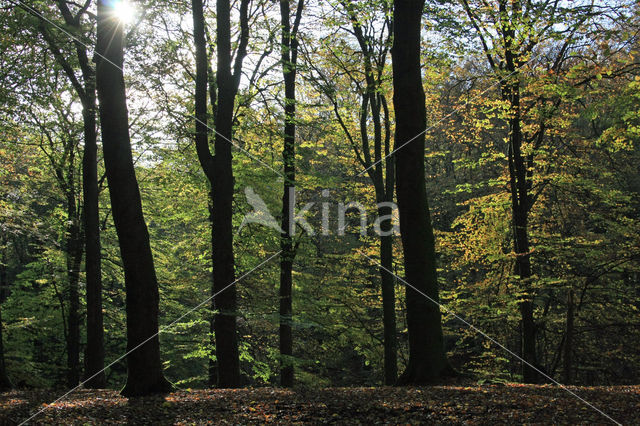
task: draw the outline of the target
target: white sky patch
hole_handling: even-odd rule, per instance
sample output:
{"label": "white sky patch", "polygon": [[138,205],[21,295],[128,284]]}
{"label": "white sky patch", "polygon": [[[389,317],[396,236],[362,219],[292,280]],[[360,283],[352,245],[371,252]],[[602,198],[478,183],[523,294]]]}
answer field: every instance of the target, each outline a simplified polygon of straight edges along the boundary
{"label": "white sky patch", "polygon": [[126,0],[115,0],[112,6],[114,15],[124,24],[129,24],[133,22],[136,16],[136,7]]}

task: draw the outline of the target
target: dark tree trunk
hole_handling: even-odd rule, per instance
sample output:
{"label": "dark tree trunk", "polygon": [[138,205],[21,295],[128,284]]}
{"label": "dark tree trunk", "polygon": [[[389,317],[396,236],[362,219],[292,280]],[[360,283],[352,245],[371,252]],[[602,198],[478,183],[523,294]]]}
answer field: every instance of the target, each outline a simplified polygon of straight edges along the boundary
{"label": "dark tree trunk", "polygon": [[231,30],[230,1],[220,0],[216,2],[217,20],[217,67],[216,78],[218,87],[215,123],[216,127],[214,167],[216,172],[212,185],[213,228],[212,232],[213,256],[213,288],[215,293],[219,293],[215,299],[216,314],[214,320],[216,347],[218,388],[231,388],[239,386],[240,378],[238,345],[236,320],[237,310],[237,290],[233,283],[235,279],[232,222],[232,208],[234,189],[231,143],[232,137],[233,111],[240,75],[238,59],[245,55],[246,43],[244,37],[248,37],[247,2],[243,0],[240,7],[241,31],[241,39],[236,60],[236,72],[231,72]]}
{"label": "dark tree trunk", "polygon": [[106,380],[104,372],[104,333],[102,305],[101,256],[99,221],[99,198],[97,168],[97,156],[95,102],[95,88],[89,84],[85,84],[89,105],[84,112],[84,138],[85,142],[83,161],[84,230],[85,238],[85,254],[87,319],[87,345],[85,353],[85,388],[106,388]]}
{"label": "dark tree trunk", "polygon": [[[74,387],[80,382],[80,318],[79,307],[80,303],[79,294],[79,275],[83,251],[82,246],[82,241],[80,233],[80,222],[76,205],[76,198],[74,180],[74,175],[70,172],[68,183],[67,205],[69,225],[67,232],[66,255],[67,277],[67,289],[69,304],[67,323],[68,327],[67,340],[67,386]],[[71,159],[70,166],[70,170],[74,167],[74,163]]]}
{"label": "dark tree trunk", "polygon": [[[394,385],[397,380],[397,353],[396,330],[395,303],[395,278],[390,271],[393,271],[393,235],[385,235],[380,237],[380,261],[381,287],[383,310],[384,360],[384,385]],[[381,229],[384,234],[391,232],[392,224],[388,221],[381,222]],[[379,217],[391,215],[391,207],[379,209]]]}
{"label": "dark tree trunk", "polygon": [[280,288],[279,292],[280,302],[279,306],[280,320],[279,335],[280,363],[281,373],[280,377],[281,385],[285,387],[293,387],[294,377],[294,368],[292,364],[293,349],[292,330],[292,267],[295,256],[295,250],[293,242],[295,231],[293,219],[293,206],[295,199],[295,163],[296,99],[295,92],[296,88],[297,44],[297,32],[305,0],[299,0],[293,25],[290,21],[290,2],[286,0],[280,0],[282,34],[281,45],[281,59],[285,91],[284,108],[284,141],[283,145],[284,185],[282,215],[282,228],[284,232],[281,238]]}
{"label": "dark tree trunk", "polygon": [[[508,156],[512,213],[512,233],[514,249],[516,255],[515,272],[518,277],[523,296],[519,302],[519,307],[521,318],[520,336],[522,342],[520,350],[523,359],[522,368],[524,382],[535,383],[540,379],[536,353],[536,326],[534,320],[534,307],[531,282],[532,273],[528,229],[528,217],[532,201],[529,195],[530,182],[533,172],[528,166],[522,153],[523,135],[521,126],[520,83],[520,67],[526,62],[523,58],[535,47],[536,43],[526,45],[524,51],[521,37],[516,32],[527,31],[520,26],[528,20],[523,16],[522,4],[518,1],[512,2],[501,1],[497,2],[499,22],[493,22],[497,27],[495,33],[486,29],[477,17],[467,1],[463,0],[463,6],[466,13],[481,40],[484,52],[491,68],[500,78],[502,97],[509,104],[511,116],[509,120],[509,139]],[[494,34],[492,42],[493,46],[500,46],[504,55],[504,62],[484,38],[490,34]],[[530,35],[529,40],[538,40]],[[533,160],[532,154],[529,159],[530,164]],[[543,133],[541,128],[540,139]]]}
{"label": "dark tree trunk", "polygon": [[104,372],[104,332],[102,306],[101,252],[99,221],[99,196],[97,166],[96,98],[95,89],[95,73],[89,63],[86,51],[78,49],[79,56],[85,84],[83,108],[84,134],[84,148],[82,168],[83,172],[84,224],[87,315],[87,345],[85,353],[85,388],[106,388],[106,380]]}
{"label": "dark tree trunk", "polygon": [[[198,159],[211,187],[215,179],[214,172],[214,160],[209,147],[209,133],[207,107],[207,92],[209,61],[206,48],[205,23],[202,0],[192,0],[192,10],[194,29],[195,62],[196,68],[194,104],[195,110],[195,142]],[[210,355],[208,366],[208,384],[211,388],[217,384],[217,378],[216,363]],[[213,313],[210,320],[210,343],[212,352],[215,347],[215,323]],[[214,236],[213,231],[214,227],[212,203],[213,193],[209,191],[209,205],[210,209],[209,220],[211,224],[211,240],[213,245]],[[214,104],[216,87],[210,87],[211,99]],[[212,295],[216,293],[212,275]],[[212,313],[215,309],[215,300],[213,298],[211,307]],[[212,255],[212,263],[214,262]]]}
{"label": "dark tree trunk", "polygon": [[[85,45],[79,41],[75,41],[76,52],[83,79],[83,85],[77,78],[73,69],[58,47],[54,39],[49,35],[43,23],[41,30],[59,64],[61,65],[82,103],[83,107],[84,150],[82,170],[84,207],[83,222],[86,274],[87,332],[87,345],[85,355],[85,388],[104,388],[106,384],[103,370],[104,364],[102,297],[99,216],[97,161],[96,100],[95,72],[90,62]],[[81,24],[81,10],[75,17],[64,0],[57,0],[58,8],[66,24],[80,33],[82,29]]]}
{"label": "dark tree trunk", "polygon": [[574,297],[574,293],[573,289],[570,289],[567,296],[567,314],[566,321],[565,338],[563,350],[563,377],[565,385],[570,385],[573,380],[572,374],[573,370],[572,360],[574,325],[574,312],[575,308]]}
{"label": "dark tree trunk", "polygon": [[[210,71],[206,49],[205,24],[202,0],[192,0],[194,28],[194,42],[196,49],[196,83],[195,98],[196,120],[196,149],[201,166],[211,185],[210,202],[210,219],[211,223],[213,279],[212,288],[212,309],[214,313],[211,325],[211,342],[215,347],[216,361],[209,360],[209,384],[224,388],[239,387],[240,379],[239,356],[236,326],[237,304],[237,290],[232,284],[235,279],[232,222],[232,208],[234,189],[231,146],[233,122],[233,110],[239,83],[242,64],[248,41],[248,0],[242,0],[240,4],[240,38],[231,72],[231,23],[230,2],[221,0],[216,2],[217,38],[217,68],[215,76]],[[208,83],[214,118],[216,135],[214,141],[215,157],[209,150],[206,100]]]}
{"label": "dark tree trunk", "polygon": [[4,391],[12,388],[13,386],[7,374],[5,361],[4,350],[3,334],[2,311],[2,307],[0,302],[0,391]]}
{"label": "dark tree trunk", "polygon": [[[380,239],[381,289],[383,308],[384,385],[394,385],[397,380],[397,352],[395,306],[395,276],[389,271],[393,271],[393,245],[392,224],[390,219],[380,222],[381,235]],[[376,192],[376,202],[383,207],[378,208],[378,218],[391,217],[392,209],[386,203],[393,202],[394,184],[394,160],[393,156],[386,159],[386,181],[383,175],[382,164],[382,129],[380,116],[382,96],[378,94],[379,86],[371,76],[368,80],[367,86],[370,98],[369,102],[371,108],[374,125],[374,158],[377,163],[371,176]],[[385,124],[387,131],[391,126],[385,109]],[[390,145],[390,135],[385,136],[385,147]]]}
{"label": "dark tree trunk", "polygon": [[[420,49],[421,19],[425,0],[395,0],[394,5],[394,36],[392,52],[393,70],[394,101],[396,120],[395,147],[400,148],[396,153],[396,183],[406,278],[409,284],[406,288],[407,322],[409,337],[409,359],[407,367],[399,379],[399,384],[415,384],[431,382],[451,371],[444,352],[436,270],[435,244],[426,192],[424,159],[426,119],[425,98],[421,80]],[[409,144],[399,147],[411,140]]]}
{"label": "dark tree trunk", "polygon": [[96,62],[96,76],[105,165],[110,194],[113,216],[119,242],[125,277],[127,326],[127,351],[131,351],[127,356],[128,372],[127,382],[121,393],[125,396],[139,396],[170,391],[172,386],[164,377],[160,355],[158,331],[158,315],[159,293],[147,228],[144,220],[139,189],[134,169],[130,143],[125,88],[122,68],[123,60],[123,27],[109,11],[109,3],[98,0],[98,16]]}
{"label": "dark tree trunk", "polygon": [[[360,121],[360,130],[363,156],[362,161],[374,186],[377,204],[393,202],[394,184],[394,157],[389,155],[391,142],[389,113],[385,98],[381,91],[382,77],[388,51],[389,39],[374,41],[374,37],[365,37],[353,0],[341,0],[342,4],[350,18],[354,34],[362,51],[364,62],[366,89],[362,96],[362,107]],[[397,356],[395,302],[395,280],[392,273],[393,267],[393,238],[391,234],[392,226],[390,219],[380,223],[382,234],[379,239],[380,243],[380,261],[381,289],[383,309],[384,385],[394,385],[397,380]],[[371,159],[368,128],[369,108],[374,127],[374,157]],[[378,220],[384,216],[391,217],[391,207],[385,206],[378,209]],[[381,113],[384,109],[385,134],[383,139]],[[375,51],[375,42],[382,43],[379,53]],[[390,32],[392,29],[391,20],[387,20],[385,24]],[[383,160],[383,152],[388,157]],[[383,11],[388,12],[386,4]],[[383,171],[386,167],[386,177]]]}
{"label": "dark tree trunk", "polygon": [[0,391],[11,389],[13,386],[7,374],[5,360],[5,356],[3,334],[2,309],[2,305],[6,299],[8,292],[8,281],[6,263],[7,265],[6,248],[2,250],[2,258],[0,258]]}
{"label": "dark tree trunk", "polygon": [[532,273],[531,268],[530,247],[528,235],[528,218],[530,205],[527,177],[527,166],[521,150],[523,141],[521,125],[520,96],[520,88],[514,59],[507,49],[507,69],[510,73],[513,81],[503,86],[503,96],[510,104],[512,116],[509,121],[509,147],[508,154],[512,208],[512,223],[514,246],[516,256],[515,271],[519,279],[522,288],[523,296],[519,304],[522,326],[522,357],[526,361],[523,365],[523,380],[527,383],[537,383],[540,378],[537,371],[536,340],[536,327],[533,314],[534,306],[531,294],[531,282]]}

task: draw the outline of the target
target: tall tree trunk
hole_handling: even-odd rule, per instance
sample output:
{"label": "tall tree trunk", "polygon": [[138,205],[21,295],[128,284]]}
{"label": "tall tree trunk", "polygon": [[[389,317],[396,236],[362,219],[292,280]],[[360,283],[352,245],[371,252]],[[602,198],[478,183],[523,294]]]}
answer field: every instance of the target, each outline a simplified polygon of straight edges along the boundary
{"label": "tall tree trunk", "polygon": [[237,310],[237,291],[235,286],[228,287],[235,279],[232,224],[232,207],[234,188],[231,145],[234,101],[238,86],[235,80],[240,75],[234,76],[231,71],[231,35],[230,2],[226,0],[218,0],[216,4],[217,16],[217,70],[218,96],[215,122],[216,126],[214,167],[216,172],[215,178],[212,183],[213,227],[212,233],[213,257],[213,288],[215,293],[221,292],[215,299],[216,314],[214,320],[214,326],[216,342],[217,372],[218,386],[222,388],[231,388],[239,386],[240,379],[239,364],[239,357],[236,320]]}
{"label": "tall tree trunk", "polygon": [[[393,241],[391,220],[381,221],[380,252],[380,260],[381,288],[383,308],[384,381],[385,385],[394,385],[397,380],[397,355],[396,332],[395,303],[395,278],[389,271],[393,271]],[[379,93],[380,87],[376,84],[370,64],[368,65],[367,89],[374,127],[374,158],[376,165],[371,175],[376,192],[376,202],[385,206],[378,209],[378,218],[386,217],[390,218],[392,214],[391,208],[381,203],[389,203],[393,201],[394,165],[394,158],[389,158],[385,161],[386,167],[386,182],[383,174],[382,159],[383,151],[381,117],[381,107],[382,99]],[[390,125],[387,114],[385,114],[385,124],[388,130]],[[386,146],[390,145],[389,135],[386,135]],[[370,62],[371,58],[367,57],[366,62]]]}
{"label": "tall tree trunk", "polygon": [[[209,135],[207,107],[207,81],[208,59],[206,49],[205,24],[202,0],[192,0],[192,12],[194,28],[195,63],[196,68],[194,104],[195,110],[195,142],[198,159],[210,185],[214,182],[213,160],[209,146]],[[212,387],[216,385],[215,363],[211,357],[208,364],[209,374],[209,386]],[[210,211],[209,217],[212,233],[211,237],[213,243],[213,211],[211,207],[213,192],[209,191],[209,203]],[[210,321],[211,349],[215,347],[214,319],[213,313]],[[212,300],[212,313],[215,308],[215,300]],[[212,277],[212,295],[214,293],[213,276]]]}
{"label": "tall tree trunk", "polygon": [[[372,116],[374,124],[374,156],[377,164],[371,177],[376,191],[376,201],[381,206],[378,210],[378,218],[390,218],[380,223],[381,234],[380,239],[381,288],[383,308],[384,384],[389,385],[395,384],[397,380],[397,352],[395,306],[395,278],[391,272],[393,268],[393,241],[391,217],[392,209],[385,203],[391,203],[393,199],[394,173],[394,158],[390,157],[385,160],[386,170],[386,182],[382,168],[383,142],[381,121],[380,117],[382,98],[378,92],[379,88],[372,76],[368,78],[367,89],[369,93]],[[388,133],[390,125],[388,115],[385,108],[385,124]],[[385,137],[385,147],[390,145],[390,134]]]}
{"label": "tall tree trunk", "polygon": [[97,156],[95,102],[95,88],[87,85],[90,107],[86,108],[84,114],[84,134],[83,179],[84,217],[85,251],[87,322],[87,345],[85,353],[85,388],[106,388],[106,380],[104,372],[104,333],[102,305],[101,256],[99,221],[99,198],[97,168]]}
{"label": "tall tree trunk", "polygon": [[127,382],[121,393],[125,396],[138,396],[169,391],[172,386],[163,375],[158,336],[158,315],[159,293],[147,228],[144,220],[139,189],[134,169],[129,134],[125,87],[122,68],[123,62],[123,27],[110,11],[109,2],[98,0],[98,10],[96,76],[105,165],[110,194],[113,216],[119,242],[125,277],[127,326],[127,350],[131,351],[127,356]]}
{"label": "tall tree trunk", "polygon": [[[499,2],[499,8],[501,19],[501,35],[503,39],[504,47],[505,70],[508,74],[501,87],[503,99],[509,103],[511,116],[509,120],[509,143],[508,156],[512,210],[512,228],[514,249],[516,256],[515,271],[519,279],[523,296],[519,303],[522,328],[522,338],[523,378],[526,383],[536,383],[539,379],[536,351],[536,326],[534,320],[534,305],[532,296],[531,279],[532,275],[529,236],[528,231],[528,217],[531,205],[529,193],[529,184],[527,177],[531,178],[531,171],[527,169],[527,164],[522,152],[522,147],[524,138],[522,131],[522,114],[520,100],[520,77],[519,70],[523,62],[517,49],[516,36],[516,27],[509,19],[506,2]],[[516,19],[522,12],[520,2],[513,2],[510,19]]]}
{"label": "tall tree trunk", "polygon": [[420,47],[421,22],[424,0],[394,0],[394,35],[392,51],[393,69],[394,102],[396,119],[396,130],[395,143],[397,148],[412,140],[396,152],[396,183],[406,278],[409,284],[406,288],[407,322],[409,337],[409,359],[407,367],[399,379],[399,384],[414,384],[430,382],[450,372],[450,368],[444,352],[438,289],[434,238],[426,192],[424,159],[426,119],[425,98],[421,80]]}
{"label": "tall tree trunk", "polygon": [[[106,384],[104,372],[104,357],[101,267],[101,255],[99,221],[99,197],[97,169],[96,92],[95,72],[90,62],[86,45],[77,40],[74,41],[77,56],[83,80],[82,84],[76,76],[75,71],[65,56],[61,52],[54,38],[49,35],[44,21],[39,28],[56,59],[63,69],[83,105],[83,118],[84,150],[82,172],[84,206],[83,222],[86,274],[87,336],[87,345],[85,355],[85,388],[104,388]],[[57,0],[58,8],[67,26],[72,27],[79,35],[83,30],[81,23],[83,9],[74,16],[65,0]]]}
{"label": "tall tree trunk", "polygon": [[572,361],[574,324],[574,311],[575,307],[574,298],[574,293],[573,289],[569,289],[567,296],[567,312],[565,334],[565,338],[563,350],[563,379],[565,385],[570,385],[573,379],[572,375],[573,369]]}
{"label": "tall tree trunk", "polygon": [[87,345],[85,353],[85,387],[94,389],[106,387],[106,378],[103,370],[104,366],[104,331],[102,305],[101,252],[99,214],[99,196],[97,162],[96,101],[95,84],[95,73],[89,64],[86,51],[82,50],[78,54],[81,64],[85,84],[83,108],[84,134],[84,148],[82,168],[83,172],[84,223],[87,319]]}
{"label": "tall tree trunk", "polygon": [[[365,167],[374,186],[378,205],[392,202],[394,190],[394,157],[382,158],[383,154],[389,155],[390,147],[390,118],[385,98],[381,91],[383,72],[386,60],[388,39],[375,41],[375,37],[365,35],[353,0],[341,0],[342,4],[349,16],[354,34],[362,52],[366,86],[366,90],[362,95],[362,107],[360,121],[360,131]],[[380,261],[381,287],[383,310],[384,384],[393,385],[397,380],[397,357],[394,277],[389,271],[393,271],[393,241],[391,233],[392,225],[389,219],[381,223],[380,250]],[[370,152],[368,125],[370,107],[374,129],[374,156],[372,162]],[[391,208],[386,206],[378,208],[378,221],[382,216],[391,217]],[[385,134],[383,143],[381,109],[384,109]],[[382,43],[381,52],[375,53],[375,42]],[[391,32],[391,20],[384,23]],[[385,3],[384,7],[385,17],[389,11]],[[386,177],[384,176],[383,159],[386,170]]]}
{"label": "tall tree trunk", "polygon": [[[232,208],[234,188],[231,147],[233,120],[233,110],[248,40],[248,0],[242,0],[240,4],[240,36],[232,72],[231,65],[231,23],[230,2],[221,0],[216,2],[217,38],[217,68],[215,77],[209,67],[206,49],[205,24],[202,0],[192,0],[194,28],[194,42],[196,49],[196,85],[195,98],[196,120],[196,149],[201,166],[211,185],[210,200],[210,219],[212,226],[212,256],[213,274],[212,293],[217,295],[212,300],[213,319],[211,325],[212,347],[215,343],[216,362],[209,361],[209,384],[216,380],[218,387],[229,388],[240,386],[239,354],[236,328],[237,304],[237,290],[232,284],[235,279],[232,224]],[[216,133],[214,141],[215,157],[209,152],[206,95],[208,82]]]}
{"label": "tall tree trunk", "polygon": [[6,299],[8,291],[7,263],[6,248],[2,248],[2,256],[0,259],[0,391],[11,389],[13,386],[7,374],[5,360],[5,356],[3,334],[2,305]]}
{"label": "tall tree trunk", "polygon": [[295,167],[296,95],[297,37],[297,31],[301,16],[304,0],[299,0],[293,25],[290,21],[290,0],[281,0],[280,5],[282,34],[281,43],[281,62],[283,74],[285,94],[284,105],[284,136],[283,147],[284,181],[282,216],[282,229],[284,233],[281,237],[280,287],[279,292],[280,301],[279,308],[280,318],[279,337],[281,385],[285,387],[293,387],[294,377],[294,368],[291,362],[293,354],[292,325],[292,267],[295,256],[295,249],[293,243],[293,236],[295,232],[295,224],[293,220],[295,196]]}
{"label": "tall tree trunk", "polygon": [[527,177],[527,167],[522,152],[523,137],[521,127],[520,90],[515,64],[515,58],[507,51],[507,70],[514,81],[510,82],[503,86],[503,96],[510,104],[512,116],[509,121],[509,147],[508,154],[512,208],[512,223],[514,246],[516,256],[515,271],[520,281],[523,295],[519,304],[522,326],[522,357],[526,361],[523,365],[523,380],[527,383],[536,383],[539,379],[536,351],[536,327],[533,314],[534,306],[531,294],[531,279],[532,275],[529,238],[528,231],[528,218],[530,205]]}

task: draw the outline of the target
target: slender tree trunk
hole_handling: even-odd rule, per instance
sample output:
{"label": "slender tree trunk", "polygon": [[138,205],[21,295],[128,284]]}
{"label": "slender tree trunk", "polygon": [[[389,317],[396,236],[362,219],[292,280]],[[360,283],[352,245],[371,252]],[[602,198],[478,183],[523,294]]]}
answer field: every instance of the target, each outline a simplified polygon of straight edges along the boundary
{"label": "slender tree trunk", "polygon": [[563,377],[565,385],[570,385],[573,380],[572,374],[573,370],[572,360],[574,325],[574,311],[575,307],[574,298],[574,293],[573,289],[570,289],[567,296],[567,312],[565,334],[565,340],[563,350]]}
{"label": "slender tree trunk", "polygon": [[[383,309],[384,358],[384,385],[394,385],[397,380],[397,353],[396,330],[395,303],[395,278],[390,271],[393,271],[393,236],[385,233],[391,232],[392,224],[388,221],[381,222],[381,230],[385,235],[380,237],[380,262],[381,286]],[[391,215],[391,207],[379,209],[379,217]]]}
{"label": "slender tree trunk", "polygon": [[[503,97],[509,102],[513,116],[509,119],[509,166],[512,207],[512,221],[514,245],[516,256],[515,271],[519,278],[523,293],[523,297],[519,304],[522,326],[522,357],[526,361],[523,365],[523,380],[527,383],[536,383],[541,378],[535,368],[538,368],[536,352],[536,327],[533,314],[534,306],[531,294],[531,285],[530,281],[532,276],[529,237],[528,232],[528,217],[530,205],[527,178],[527,167],[522,152],[523,137],[521,127],[520,90],[517,74],[512,76],[515,81],[503,86]],[[507,54],[507,69],[512,75],[517,71],[514,64],[515,59]]]}
{"label": "slender tree trunk", "polygon": [[[207,90],[209,65],[206,47],[204,11],[202,0],[192,0],[192,11],[194,27],[195,62],[196,68],[194,103],[195,109],[195,130],[195,142],[198,159],[211,187],[215,179],[214,172],[214,160],[209,147],[209,135],[207,107]],[[208,366],[208,386],[213,387],[217,384],[216,363],[210,355]],[[216,306],[215,298],[211,301],[210,337],[210,344],[212,352],[215,347],[215,322],[213,313]],[[211,239],[213,247],[214,235],[213,208],[212,210],[213,193],[209,190],[209,220],[211,227]],[[212,274],[211,291],[213,296],[216,292]],[[215,95],[215,87],[210,87],[210,94]],[[215,104],[215,96],[211,96],[212,104]],[[212,264],[214,259],[212,254]]]}
{"label": "slender tree trunk", "polygon": [[[86,46],[78,40],[74,41],[78,61],[83,79],[83,85],[78,79],[72,66],[61,52],[53,37],[49,34],[43,21],[39,28],[56,59],[63,69],[83,104],[84,153],[82,166],[84,209],[83,220],[84,242],[86,257],[87,344],[85,355],[85,388],[102,388],[106,386],[103,369],[104,365],[102,295],[100,246],[98,184],[97,169],[96,92],[95,72],[90,62]],[[57,0],[58,9],[67,26],[72,27],[79,34],[84,30],[81,25],[81,12],[74,16],[65,0]]]}
{"label": "slender tree trunk", "polygon": [[240,378],[238,345],[236,320],[237,310],[237,290],[233,283],[235,279],[232,222],[232,207],[234,188],[231,145],[234,101],[237,89],[231,70],[231,53],[230,2],[226,0],[218,0],[216,4],[217,16],[217,73],[218,93],[216,117],[216,126],[214,167],[216,172],[215,178],[212,183],[213,225],[212,238],[213,252],[213,288],[215,293],[222,292],[215,297],[216,314],[214,320],[218,374],[218,386],[222,388],[231,388],[239,386]]}
{"label": "slender tree trunk", "polygon": [[281,377],[281,385],[285,387],[293,387],[294,377],[294,368],[292,364],[293,349],[292,330],[292,267],[295,256],[295,249],[293,243],[293,236],[295,232],[293,217],[293,211],[295,199],[295,162],[296,100],[297,32],[297,28],[300,21],[304,0],[299,0],[293,26],[290,21],[290,2],[286,0],[280,0],[282,34],[281,45],[281,62],[283,74],[285,95],[284,104],[284,140],[283,145],[284,183],[282,217],[282,229],[284,233],[281,237],[281,264],[279,297],[280,301],[279,311],[280,315],[279,340]]}
{"label": "slender tree trunk", "polygon": [[522,364],[523,378],[526,383],[534,383],[539,381],[540,377],[536,369],[540,369],[537,363],[536,348],[536,326],[534,320],[534,307],[531,284],[532,273],[530,249],[528,230],[528,217],[531,205],[529,193],[529,184],[527,177],[531,178],[532,170],[527,170],[527,164],[522,152],[523,138],[521,116],[519,71],[522,61],[517,50],[516,35],[516,27],[507,20],[513,19],[523,13],[519,1],[512,4],[511,19],[508,15],[506,2],[499,2],[499,9],[501,16],[501,28],[504,47],[505,70],[508,74],[507,79],[502,85],[502,97],[509,103],[511,116],[509,120],[509,148],[508,155],[512,209],[512,220],[514,248],[516,256],[515,271],[519,278],[523,296],[519,303],[522,327],[522,358],[526,361]]}
{"label": "slender tree trunk", "polygon": [[[355,9],[353,0],[340,0],[350,19],[354,35],[362,51],[366,88],[361,100],[360,129],[362,157],[356,149],[356,154],[365,167],[374,186],[378,205],[393,201],[394,185],[394,159],[391,155],[385,160],[382,155],[389,155],[391,142],[389,113],[384,96],[381,92],[381,81],[388,51],[386,46],[390,37],[386,40],[375,40],[375,37],[365,36],[359,14]],[[394,277],[389,271],[393,271],[393,239],[391,235],[385,235],[393,228],[389,220],[381,223],[381,230],[384,235],[380,237],[380,268],[383,311],[384,385],[395,385],[397,378],[397,357]],[[373,121],[374,133],[374,156],[372,161],[370,152],[368,123],[370,117]],[[378,207],[378,218],[391,215],[391,209],[387,207]],[[385,134],[383,143],[381,109],[384,109]],[[375,52],[375,43],[383,43],[384,46],[379,46],[382,51]],[[391,32],[390,20],[384,23]],[[386,16],[389,7],[384,4],[384,11]],[[386,168],[386,177],[384,176],[383,163]],[[369,107],[372,113],[369,117]]]}
{"label": "slender tree trunk", "polygon": [[[280,283],[279,295],[280,299],[279,308],[280,319],[279,332],[280,370],[280,382],[282,387],[289,387],[293,386],[294,378],[294,369],[291,358],[293,354],[292,325],[292,267],[293,259],[295,255],[291,237],[290,235],[282,235],[281,242]],[[287,207],[290,201],[289,189],[285,184],[285,194],[283,197],[283,218],[289,215]],[[290,221],[287,219],[283,219],[283,228],[289,225]]]}
{"label": "slender tree trunk", "polygon": [[0,259],[0,391],[11,389],[13,386],[7,374],[5,359],[2,313],[2,305],[6,299],[8,290],[7,264],[6,248],[2,248],[2,256]]}
{"label": "slender tree trunk", "polygon": [[[233,110],[240,78],[240,74],[248,40],[248,0],[240,1],[240,39],[236,51],[233,74],[231,68],[231,24],[230,1],[220,0],[216,2],[217,40],[217,66],[216,75],[207,75],[210,70],[206,49],[205,26],[202,0],[192,0],[196,54],[196,148],[200,163],[211,185],[210,219],[212,224],[212,257],[213,273],[212,294],[216,295],[212,300],[213,319],[211,326],[212,345],[215,345],[216,362],[209,361],[209,381],[211,386],[216,380],[218,387],[227,388],[237,387],[240,383],[239,352],[236,328],[237,304],[237,291],[233,283],[235,279],[232,222],[232,208],[234,189],[231,146],[233,121]],[[206,95],[208,79],[216,133],[214,141],[215,156],[211,155],[208,142]]]}
{"label": "slender tree trunk", "polygon": [[[85,253],[87,320],[87,345],[85,353],[85,387],[94,389],[106,387],[106,378],[103,370],[104,366],[104,333],[102,303],[101,256],[99,213],[99,196],[97,166],[96,98],[95,91],[95,75],[88,63],[82,67],[85,81],[85,103],[83,111],[84,129],[83,179]],[[84,53],[84,58],[86,62],[86,53]]]}
{"label": "slender tree trunk", "polygon": [[[381,230],[384,235],[380,237],[381,288],[383,308],[384,360],[384,384],[393,385],[397,380],[397,353],[395,307],[395,279],[389,271],[393,271],[393,238],[391,234],[392,224],[390,220],[386,220],[381,223]],[[393,194],[394,168],[393,157],[386,161],[387,183],[383,175],[382,160],[383,151],[381,117],[381,98],[378,92],[379,86],[374,80],[372,70],[368,69],[367,88],[374,127],[374,157],[377,164],[374,168],[372,177],[376,191],[376,198],[378,203],[388,203],[393,201]],[[381,207],[378,212],[379,217],[390,217],[392,213],[391,207]],[[391,125],[386,119],[386,126]],[[391,144],[388,139],[386,144]],[[367,62],[371,61],[367,57]]]}
{"label": "slender tree trunk", "polygon": [[12,388],[13,386],[7,374],[4,352],[3,330],[2,313],[2,307],[0,302],[0,391],[4,391]]}
{"label": "slender tree trunk", "polygon": [[394,36],[392,52],[393,68],[394,103],[396,118],[396,131],[395,144],[399,149],[396,153],[396,183],[406,278],[409,284],[406,288],[407,322],[409,337],[409,363],[399,380],[399,384],[414,384],[430,382],[450,372],[450,368],[444,352],[436,270],[435,244],[426,192],[424,159],[426,119],[425,97],[422,85],[420,59],[421,19],[425,0],[394,0]]}
{"label": "slender tree trunk", "polygon": [[98,0],[98,16],[96,62],[96,76],[105,165],[114,220],[124,267],[126,295],[127,333],[127,350],[131,351],[127,356],[127,382],[121,393],[125,396],[138,396],[169,391],[172,386],[164,377],[161,364],[158,331],[158,315],[159,293],[147,228],[144,220],[139,189],[134,169],[129,134],[125,87],[122,69],[123,61],[123,29],[121,24],[110,12],[109,2]]}
{"label": "slender tree trunk", "polygon": [[[68,295],[69,304],[67,324],[68,324],[67,343],[67,386],[74,387],[79,383],[81,371],[80,366],[80,316],[79,307],[80,303],[79,292],[79,281],[80,267],[83,253],[80,226],[80,222],[76,205],[76,198],[74,180],[74,174],[70,171],[68,179],[67,208],[69,227],[67,231],[66,256]],[[69,170],[72,171],[75,162],[71,158]]]}
{"label": "slender tree trunk", "polygon": [[[383,308],[384,362],[384,385],[394,385],[397,380],[397,352],[395,306],[395,278],[389,271],[393,271],[393,240],[391,220],[383,220],[380,225],[381,234],[380,239],[381,288]],[[391,156],[385,161],[386,167],[386,181],[383,175],[382,164],[383,146],[382,142],[381,109],[381,96],[378,92],[379,88],[371,75],[367,84],[369,93],[372,116],[374,124],[374,156],[377,163],[372,177],[376,191],[376,200],[379,204],[384,203],[389,203],[393,201],[394,167],[394,160]],[[392,217],[392,207],[386,206],[378,208],[378,217]],[[386,113],[385,116],[385,124],[388,130],[390,124]],[[385,138],[387,147],[390,143],[388,133]]]}

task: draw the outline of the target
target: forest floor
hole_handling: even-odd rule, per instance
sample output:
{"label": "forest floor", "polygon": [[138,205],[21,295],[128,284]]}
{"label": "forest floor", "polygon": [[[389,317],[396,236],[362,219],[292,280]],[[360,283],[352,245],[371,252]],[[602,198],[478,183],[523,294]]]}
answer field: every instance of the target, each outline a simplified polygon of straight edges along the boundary
{"label": "forest floor", "polygon": [[[482,424],[612,424],[611,420],[558,386],[508,384],[504,385],[436,386],[417,388],[390,387],[372,388],[332,388],[312,390],[288,390],[272,388],[262,388],[227,390],[184,390],[163,396],[127,399],[110,390],[79,390],[53,405],[45,406],[63,394],[50,391],[14,391],[0,394],[0,425],[18,424],[39,410],[46,408],[28,423],[33,424],[151,424],[155,425],[295,423],[376,424],[406,424],[429,423]],[[623,424],[640,424],[640,386],[614,386],[610,387],[569,387],[571,391],[601,410],[616,421]]]}

